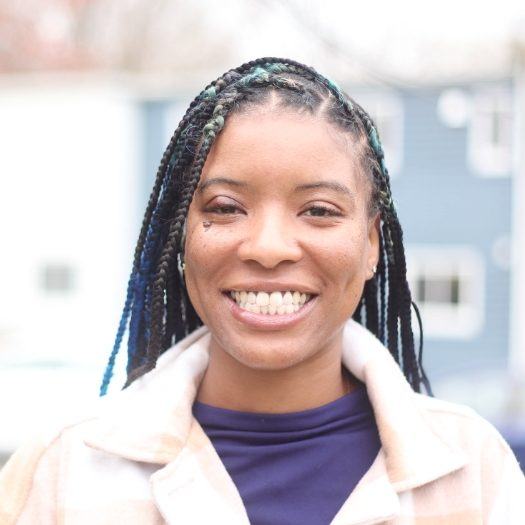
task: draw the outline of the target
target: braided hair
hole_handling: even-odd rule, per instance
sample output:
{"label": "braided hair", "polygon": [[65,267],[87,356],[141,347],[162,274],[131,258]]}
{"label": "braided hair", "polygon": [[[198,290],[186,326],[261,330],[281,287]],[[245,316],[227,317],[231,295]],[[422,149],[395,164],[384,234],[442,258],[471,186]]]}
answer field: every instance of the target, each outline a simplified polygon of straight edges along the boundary
{"label": "braided hair", "polygon": [[370,116],[334,83],[311,68],[292,60],[276,58],[260,58],[230,70],[206,87],[191,103],[175,131],[163,155],[145,213],[136,247],[123,310],[114,343],[100,389],[100,394],[105,395],[112,376],[116,357],[127,329],[129,329],[126,386],[155,367],[160,354],[203,324],[190,302],[182,274],[185,224],[189,208],[209,152],[229,116],[265,104],[274,96],[280,106],[315,115],[321,115],[335,126],[351,135],[358,147],[361,165],[368,178],[370,189],[369,214],[380,214],[380,256],[375,276],[367,281],[353,318],[365,326],[387,346],[414,390],[419,392],[422,384],[431,394],[429,383],[422,366],[422,333],[420,324],[420,347],[418,356],[415,349],[411,320],[411,296],[406,277],[406,266],[402,231],[392,199],[389,176],[377,130]]}

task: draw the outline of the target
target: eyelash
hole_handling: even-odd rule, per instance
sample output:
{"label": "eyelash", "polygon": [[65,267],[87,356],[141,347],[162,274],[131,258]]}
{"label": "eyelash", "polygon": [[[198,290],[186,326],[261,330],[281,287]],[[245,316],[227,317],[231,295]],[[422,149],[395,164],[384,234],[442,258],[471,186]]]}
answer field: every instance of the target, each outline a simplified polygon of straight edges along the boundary
{"label": "eyelash", "polygon": [[207,208],[203,211],[207,212],[216,213],[221,215],[225,215],[232,214],[229,212],[222,212],[219,210],[240,210],[240,208],[234,205],[221,205],[223,206],[218,206]]}
{"label": "eyelash", "polygon": [[[313,217],[335,217],[342,216],[342,213],[328,207],[318,205],[309,207],[306,211],[318,210],[322,210],[325,215],[307,215]],[[221,215],[229,215],[234,213],[232,212],[223,210],[240,210],[240,208],[234,205],[221,205],[223,206],[218,206],[207,208],[204,211]]]}
{"label": "eyelash", "polygon": [[317,205],[316,206],[312,206],[305,211],[317,210],[321,210],[327,214],[325,215],[310,215],[308,216],[317,217],[337,217],[342,216],[342,213],[331,208],[323,206]]}

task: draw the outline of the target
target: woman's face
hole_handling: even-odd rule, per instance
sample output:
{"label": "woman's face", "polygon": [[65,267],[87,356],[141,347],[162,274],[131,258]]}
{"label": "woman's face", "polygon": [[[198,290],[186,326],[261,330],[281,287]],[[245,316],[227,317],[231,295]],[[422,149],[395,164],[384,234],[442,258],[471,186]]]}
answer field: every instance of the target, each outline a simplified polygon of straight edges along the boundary
{"label": "woman's face", "polygon": [[368,211],[369,186],[361,172],[350,138],[322,119],[293,113],[283,114],[272,110],[231,116],[207,158],[199,185],[189,210],[185,251],[186,281],[190,299],[199,316],[212,332],[212,350],[224,351],[246,367],[271,370],[285,369],[303,362],[321,353],[337,347],[341,340],[342,328],[357,306],[366,280],[372,277],[379,251],[378,217],[370,218]]}

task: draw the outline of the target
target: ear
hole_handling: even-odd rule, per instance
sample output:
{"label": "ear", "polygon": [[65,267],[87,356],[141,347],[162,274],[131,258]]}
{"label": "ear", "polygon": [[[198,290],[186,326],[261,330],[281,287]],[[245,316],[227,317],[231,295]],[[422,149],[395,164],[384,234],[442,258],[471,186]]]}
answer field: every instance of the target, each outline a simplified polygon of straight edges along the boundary
{"label": "ear", "polygon": [[374,270],[377,266],[379,260],[380,250],[380,213],[378,212],[375,216],[369,219],[368,226],[368,243],[367,266],[367,280],[372,279],[375,273]]}

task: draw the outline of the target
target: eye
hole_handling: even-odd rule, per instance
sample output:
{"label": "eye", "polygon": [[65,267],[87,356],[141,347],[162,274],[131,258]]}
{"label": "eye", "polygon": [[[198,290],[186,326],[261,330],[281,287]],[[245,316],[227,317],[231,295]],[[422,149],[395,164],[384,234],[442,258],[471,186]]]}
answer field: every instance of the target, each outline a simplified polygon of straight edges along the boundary
{"label": "eye", "polygon": [[242,209],[231,199],[216,199],[203,210],[208,213],[212,213],[220,215],[233,215],[238,213],[242,213]]}
{"label": "eye", "polygon": [[221,205],[223,206],[218,206],[206,209],[206,211],[225,215],[228,214],[233,214],[238,210],[240,209],[235,206],[231,205]]}
{"label": "eye", "polygon": [[331,217],[342,216],[342,213],[333,208],[331,208],[324,206],[316,205],[312,206],[305,211],[305,215],[313,217]]}

